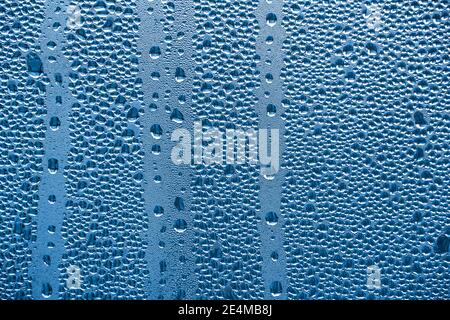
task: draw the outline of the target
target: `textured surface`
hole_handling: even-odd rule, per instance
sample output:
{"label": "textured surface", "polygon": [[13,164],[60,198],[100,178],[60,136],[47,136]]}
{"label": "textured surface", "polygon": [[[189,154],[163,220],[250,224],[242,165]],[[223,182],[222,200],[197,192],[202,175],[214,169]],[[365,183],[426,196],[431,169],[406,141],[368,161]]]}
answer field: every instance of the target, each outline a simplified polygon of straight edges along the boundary
{"label": "textured surface", "polygon": [[[158,0],[132,0],[29,1],[3,0],[0,4],[0,299],[450,299],[450,86],[450,3],[446,1],[384,1]],[[281,171],[270,179],[260,175],[259,167],[249,164],[176,166],[171,159],[171,134],[177,127],[193,131],[194,121],[201,121],[205,128],[280,128]],[[381,288],[367,287],[367,267],[376,266],[381,270]],[[80,270],[79,289],[69,286],[73,266]]]}

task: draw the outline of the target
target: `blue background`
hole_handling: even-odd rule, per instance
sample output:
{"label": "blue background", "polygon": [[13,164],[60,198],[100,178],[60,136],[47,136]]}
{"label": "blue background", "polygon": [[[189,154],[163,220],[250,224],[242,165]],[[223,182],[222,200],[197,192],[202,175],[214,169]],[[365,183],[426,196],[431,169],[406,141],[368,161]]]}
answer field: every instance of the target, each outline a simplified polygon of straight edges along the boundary
{"label": "blue background", "polygon": [[[4,0],[0,5],[0,299],[449,299],[450,175],[449,1],[307,1],[223,0],[164,1],[134,0],[32,1]],[[185,127],[192,132],[193,122],[200,120],[207,126],[223,128],[278,128],[281,132],[281,171],[270,181],[259,175],[259,168],[251,165],[175,166],[170,159],[172,130]],[[374,265],[381,269],[381,289],[367,288],[367,267]],[[81,289],[67,288],[67,267],[76,265],[81,271]],[[68,5],[79,5],[81,26],[68,28]],[[369,6],[377,4],[381,20],[374,27]]]}

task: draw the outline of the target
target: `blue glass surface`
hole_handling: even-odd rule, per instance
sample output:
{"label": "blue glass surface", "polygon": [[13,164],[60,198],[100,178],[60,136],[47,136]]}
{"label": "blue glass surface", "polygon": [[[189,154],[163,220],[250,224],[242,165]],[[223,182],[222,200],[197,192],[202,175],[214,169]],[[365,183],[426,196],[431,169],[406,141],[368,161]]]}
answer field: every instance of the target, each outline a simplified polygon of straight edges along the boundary
{"label": "blue glass surface", "polygon": [[[450,86],[450,10],[448,0],[393,1],[201,0],[2,0],[0,10],[0,299],[448,299],[450,295]],[[203,146],[194,135],[196,122],[206,129],[279,129],[280,170],[271,176],[262,175],[259,163],[181,164],[174,163],[172,134],[182,128],[191,134],[193,153]]]}

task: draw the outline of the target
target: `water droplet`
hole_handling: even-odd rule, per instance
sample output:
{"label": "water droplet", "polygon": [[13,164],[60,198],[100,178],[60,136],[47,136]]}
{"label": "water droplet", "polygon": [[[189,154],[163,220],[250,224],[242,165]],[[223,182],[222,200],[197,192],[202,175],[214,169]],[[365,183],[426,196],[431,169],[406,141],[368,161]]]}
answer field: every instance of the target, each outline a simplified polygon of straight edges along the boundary
{"label": "water droplet", "polygon": [[181,82],[185,80],[186,76],[185,72],[182,68],[178,67],[177,66],[175,73],[175,79],[177,82]]}
{"label": "water droplet", "polygon": [[154,46],[150,48],[149,53],[151,58],[154,59],[158,59],[161,55],[161,50],[159,46]]}
{"label": "water droplet", "polygon": [[176,232],[182,233],[186,231],[187,227],[187,222],[183,219],[177,219],[174,224],[174,228]]}
{"label": "water droplet", "polygon": [[277,16],[273,13],[268,13],[266,16],[266,22],[269,27],[274,27],[276,24],[277,20]]}
{"label": "water droplet", "polygon": [[267,213],[266,214],[265,219],[267,224],[273,226],[277,224],[278,222],[278,216],[275,212],[271,211]]}
{"label": "water droplet", "polygon": [[50,173],[51,174],[56,174],[58,170],[58,160],[54,158],[52,158],[48,160],[48,170]]}

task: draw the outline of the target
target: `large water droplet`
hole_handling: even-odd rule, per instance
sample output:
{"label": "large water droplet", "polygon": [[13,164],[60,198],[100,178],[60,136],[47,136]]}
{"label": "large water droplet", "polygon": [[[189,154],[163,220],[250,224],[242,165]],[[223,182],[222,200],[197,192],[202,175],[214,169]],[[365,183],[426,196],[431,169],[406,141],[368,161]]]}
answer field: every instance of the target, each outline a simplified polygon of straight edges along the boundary
{"label": "large water droplet", "polygon": [[183,219],[177,219],[174,224],[174,228],[176,232],[183,233],[187,228],[187,222]]}
{"label": "large water droplet", "polygon": [[268,26],[272,27],[276,25],[277,20],[277,16],[273,13],[268,13],[266,16],[266,22]]}

